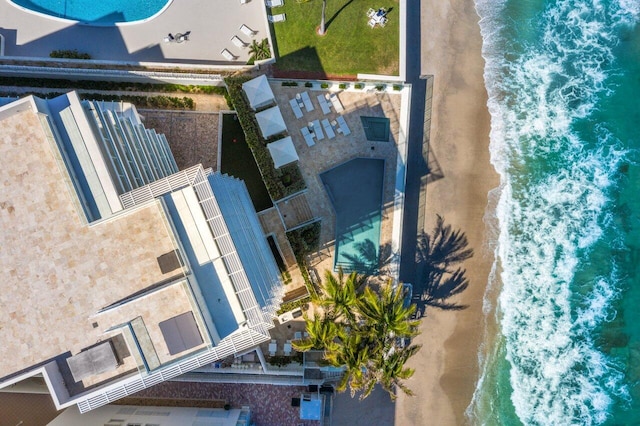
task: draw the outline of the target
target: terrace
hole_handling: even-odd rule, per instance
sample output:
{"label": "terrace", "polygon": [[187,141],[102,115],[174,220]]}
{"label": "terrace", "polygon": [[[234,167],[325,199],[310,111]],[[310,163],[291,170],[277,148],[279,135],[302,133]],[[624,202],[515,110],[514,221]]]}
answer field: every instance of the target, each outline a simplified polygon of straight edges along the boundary
{"label": "terrace", "polygon": [[[238,48],[231,40],[235,35],[245,43],[270,38],[264,4],[260,1],[254,1],[243,4],[239,1],[212,0],[207,2],[199,2],[195,0],[174,1],[157,16],[140,22],[106,26],[93,26],[39,14],[19,8],[7,1],[0,3],[0,35],[4,36],[4,56],[35,59],[48,57],[53,50],[76,50],[90,55],[93,60],[134,63],[165,63],[213,66],[218,65],[244,65],[249,57],[248,48]],[[164,38],[170,33],[183,33],[190,32],[188,40],[180,43],[165,42]],[[230,61],[222,55],[223,48],[230,50],[237,59]],[[243,24],[255,32],[251,37],[239,30]]]}

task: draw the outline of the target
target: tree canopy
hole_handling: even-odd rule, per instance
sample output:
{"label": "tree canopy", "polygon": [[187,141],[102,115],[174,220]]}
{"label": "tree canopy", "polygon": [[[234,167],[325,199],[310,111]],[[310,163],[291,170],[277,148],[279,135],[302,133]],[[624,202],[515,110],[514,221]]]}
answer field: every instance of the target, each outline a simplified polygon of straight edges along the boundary
{"label": "tree canopy", "polygon": [[322,350],[324,361],[329,365],[344,369],[344,374],[337,386],[337,391],[343,391],[349,388],[352,396],[361,391],[360,399],[366,398],[378,383],[387,391],[394,401],[398,388],[409,395],[413,394],[402,381],[411,377],[415,370],[405,367],[405,362],[420,349],[421,345],[411,345],[406,342],[418,334],[419,321],[412,319],[415,309],[415,304],[405,308],[403,286],[394,287],[390,280],[375,291],[366,283],[367,277],[353,272],[345,276],[341,269],[336,275],[327,270],[317,302],[323,313],[315,313],[313,318],[306,318],[307,338],[292,342],[297,351]]}

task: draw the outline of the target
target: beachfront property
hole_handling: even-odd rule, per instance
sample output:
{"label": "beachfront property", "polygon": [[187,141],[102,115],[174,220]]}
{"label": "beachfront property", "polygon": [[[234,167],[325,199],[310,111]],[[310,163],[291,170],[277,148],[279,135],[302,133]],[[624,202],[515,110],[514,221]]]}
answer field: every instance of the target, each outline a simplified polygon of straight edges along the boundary
{"label": "beachfront property", "polygon": [[179,172],[164,136],[144,127],[133,104],[83,101],[73,92],[49,100],[31,96],[6,102],[0,109],[0,174],[3,187],[0,211],[2,227],[0,263],[5,274],[0,295],[0,305],[6,319],[0,327],[3,357],[0,361],[0,389],[34,376],[43,377],[57,409],[76,405],[82,413],[231,355],[245,352],[271,339],[269,332],[283,292],[278,270],[243,182],[197,165]]}

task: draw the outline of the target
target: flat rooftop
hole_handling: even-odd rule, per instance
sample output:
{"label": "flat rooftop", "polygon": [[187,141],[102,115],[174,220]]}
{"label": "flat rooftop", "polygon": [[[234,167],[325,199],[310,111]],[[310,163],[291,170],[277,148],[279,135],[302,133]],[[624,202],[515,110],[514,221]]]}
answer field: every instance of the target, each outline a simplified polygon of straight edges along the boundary
{"label": "flat rooftop", "polygon": [[[158,62],[209,65],[245,65],[249,57],[248,48],[239,48],[230,41],[234,35],[246,43],[269,38],[264,1],[253,1],[243,4],[238,0],[209,0],[205,2],[196,0],[172,1],[163,12],[149,20],[121,25],[101,26],[86,25],[38,14],[18,8],[9,1],[0,1],[0,32],[5,38],[5,56],[34,58],[47,57],[54,50],[76,49],[82,53],[89,53],[94,60],[133,62]],[[162,40],[169,34],[185,33],[190,31],[189,40],[181,43],[167,43]],[[220,54],[226,48],[239,58],[231,63]],[[253,38],[246,35],[239,30],[243,24],[257,32]]]}
{"label": "flat rooftop", "polygon": [[[108,315],[95,316],[99,310],[154,285],[184,275],[181,269],[162,272],[157,258],[177,248],[162,206],[156,201],[144,207],[91,226],[84,223],[76,207],[75,192],[57,149],[48,139],[37,114],[28,107],[12,115],[4,114],[0,120],[0,203],[0,269],[4,272],[0,286],[0,310],[5,318],[0,325],[0,379],[67,352],[75,354],[105,338],[105,329],[132,320],[130,309],[119,308]],[[140,313],[147,323],[157,323],[176,313],[159,309]],[[157,295],[159,306],[170,303],[175,295],[185,293],[168,290]],[[184,295],[175,304],[187,308]]]}

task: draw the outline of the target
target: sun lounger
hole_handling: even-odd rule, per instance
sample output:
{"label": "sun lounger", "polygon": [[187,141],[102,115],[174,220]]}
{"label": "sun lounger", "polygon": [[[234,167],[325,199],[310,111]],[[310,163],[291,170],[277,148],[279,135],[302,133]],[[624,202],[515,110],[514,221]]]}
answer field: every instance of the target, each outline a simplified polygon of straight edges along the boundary
{"label": "sun lounger", "polygon": [[269,352],[270,356],[275,356],[277,348],[277,344],[276,340],[271,340],[271,342],[269,344]]}
{"label": "sun lounger", "polygon": [[284,344],[283,351],[285,356],[289,356],[291,353],[292,349],[291,340],[286,340],[288,341]]}
{"label": "sun lounger", "polygon": [[267,7],[271,8],[283,6],[284,4],[283,0],[266,0],[265,2]]}
{"label": "sun lounger", "polygon": [[306,92],[302,92],[301,97],[304,104],[306,110],[309,112],[314,110],[314,107],[309,96],[307,92],[305,91]]}
{"label": "sun lounger", "polygon": [[268,21],[272,23],[283,22],[287,19],[286,18],[285,14],[279,14],[275,15],[268,15]]}
{"label": "sun lounger", "polygon": [[247,26],[243,24],[240,28],[241,33],[242,32],[246,35],[250,37],[252,37],[256,35],[258,33]]}
{"label": "sun lounger", "polygon": [[305,140],[306,144],[310,147],[314,145],[315,145],[315,143],[311,134],[308,128],[309,127],[303,127],[302,129],[301,127],[301,132]]}
{"label": "sun lounger", "polygon": [[233,61],[237,59],[237,56],[234,55],[226,48],[221,51],[222,56],[229,61]]}
{"label": "sun lounger", "polygon": [[303,117],[303,114],[301,108],[300,108],[296,99],[290,99],[290,101],[289,102],[295,116],[298,119]]}
{"label": "sun lounger", "polygon": [[317,95],[317,98],[322,110],[323,114],[325,114],[325,115],[330,113],[330,108],[323,94],[319,94],[321,95]]}
{"label": "sun lounger", "polygon": [[324,134],[319,120],[315,120],[311,123],[313,123],[314,134],[317,140],[319,141],[324,139]]}
{"label": "sun lounger", "polygon": [[337,94],[333,92],[330,96],[331,102],[334,108],[337,113],[344,111],[344,109],[341,103]]}
{"label": "sun lounger", "polygon": [[336,119],[340,127],[341,133],[346,136],[347,135],[348,135],[351,133],[349,128],[343,116],[338,116],[337,119]]}
{"label": "sun lounger", "polygon": [[243,41],[238,37],[234,35],[231,39],[231,40],[235,46],[242,48],[246,48],[248,45],[248,43],[246,43]]}
{"label": "sun lounger", "polygon": [[326,134],[329,139],[333,139],[335,136],[335,134],[331,125],[328,119],[323,119],[321,122],[324,130]]}

